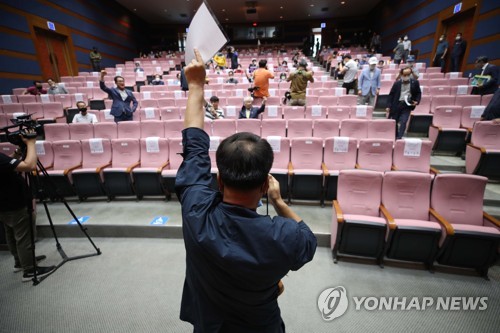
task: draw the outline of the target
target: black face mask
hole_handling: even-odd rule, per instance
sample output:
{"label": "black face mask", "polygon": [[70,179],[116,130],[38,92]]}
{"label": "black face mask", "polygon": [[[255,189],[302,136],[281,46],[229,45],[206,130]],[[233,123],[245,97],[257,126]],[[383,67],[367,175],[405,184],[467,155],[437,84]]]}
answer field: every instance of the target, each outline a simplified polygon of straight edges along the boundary
{"label": "black face mask", "polygon": [[84,116],[87,112],[87,108],[85,107],[83,108],[79,108],[79,110]]}

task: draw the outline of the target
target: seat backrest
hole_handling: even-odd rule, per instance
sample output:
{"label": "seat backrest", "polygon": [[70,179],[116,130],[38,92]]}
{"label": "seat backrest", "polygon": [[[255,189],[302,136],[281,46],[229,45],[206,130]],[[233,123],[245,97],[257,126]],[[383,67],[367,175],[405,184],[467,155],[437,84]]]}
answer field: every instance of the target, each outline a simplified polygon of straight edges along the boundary
{"label": "seat backrest", "polygon": [[327,118],[327,112],[328,108],[326,106],[318,105],[313,105],[311,106],[307,106],[305,112],[305,118],[310,119],[323,119]]}
{"label": "seat backrest", "polygon": [[97,123],[93,124],[94,128],[94,137],[96,138],[100,138],[112,140],[117,138],[117,126],[115,122],[103,122],[101,123]]}
{"label": "seat backrest", "polygon": [[82,140],[89,139],[94,137],[94,128],[93,124],[89,123],[71,123],[67,125],[69,126],[70,139],[73,140]]}
{"label": "seat backrest", "polygon": [[435,95],[432,97],[431,112],[434,113],[436,108],[442,106],[451,106],[455,105],[455,101],[456,97],[454,94],[453,96],[447,95]]}
{"label": "seat backrest", "polygon": [[320,95],[318,99],[318,104],[322,106],[327,107],[337,106],[338,104],[338,96],[322,96]]}
{"label": "seat backrest", "polygon": [[74,93],[76,94],[71,94],[71,99],[72,105],[76,105],[76,102],[81,101],[85,102],[88,106],[88,95],[85,93]]}
{"label": "seat backrest", "polygon": [[345,105],[353,107],[357,105],[357,96],[355,95],[341,95],[343,96],[339,96],[338,103],[340,105]]}
{"label": "seat backrest", "polygon": [[24,112],[24,109],[23,104],[19,103],[13,103],[11,104],[5,104],[1,105],[1,106],[3,113],[7,114],[22,113]]}
{"label": "seat backrest", "polygon": [[[158,107],[162,108],[165,107],[174,107],[175,105],[175,99],[173,98],[162,98],[156,97],[157,95],[154,97],[157,98]],[[153,94],[161,94],[157,92],[156,92]]]}
{"label": "seat backrest", "polygon": [[55,123],[51,124],[45,124],[44,127],[45,136],[45,140],[50,141],[70,140],[69,139],[70,137],[69,128],[68,124],[62,123]]}
{"label": "seat backrest", "polygon": [[43,104],[41,103],[23,103],[24,113],[31,114],[33,119],[42,118],[43,118]]}
{"label": "seat backrest", "polygon": [[341,120],[348,119],[350,118],[351,108],[352,107],[344,105],[340,105],[338,106],[332,106],[328,107],[328,119],[334,119]]}
{"label": "seat backrest", "polygon": [[440,106],[435,109],[432,124],[435,126],[446,128],[460,128],[461,119],[462,115],[462,106]]}
{"label": "seat backrest", "polygon": [[[18,98],[19,97],[26,96],[28,95],[1,95],[0,102],[0,104],[9,104],[18,103]],[[21,102],[19,102],[19,103],[23,103]],[[23,91],[24,93],[24,90]]]}
{"label": "seat backrest", "polygon": [[373,113],[373,106],[362,105],[359,105],[352,107],[351,118],[360,119],[372,119]]}
{"label": "seat backrest", "polygon": [[64,113],[63,106],[61,102],[48,102],[46,103],[42,103],[43,107],[44,118],[54,118],[63,117]]}
{"label": "seat backrest", "polygon": [[302,137],[311,137],[312,135],[313,120],[311,119],[291,119],[287,121],[287,137],[291,138]]}
{"label": "seat backrest", "polygon": [[401,171],[394,171],[384,173],[382,188],[382,203],[389,212],[394,218],[407,219],[412,219],[428,221],[429,217],[430,197],[431,191],[432,175],[424,173]]}
{"label": "seat backrest", "polygon": [[164,125],[162,121],[158,120],[145,120],[147,121],[142,121],[140,124],[140,133],[141,131],[140,137],[142,138],[153,137],[159,137],[164,138]]}
{"label": "seat backrest", "polygon": [[286,137],[286,120],[284,119],[265,119],[267,120],[262,120],[261,127],[261,136],[265,138],[265,137],[272,136],[279,136]]}
{"label": "seat backrest", "polygon": [[341,209],[344,214],[351,214],[373,216],[379,216],[379,209],[381,202],[381,192],[383,176],[383,173],[375,171],[365,170],[341,170],[338,178],[337,199]]}
{"label": "seat backrest", "polygon": [[335,119],[321,119],[319,120],[317,119],[313,121],[313,136],[316,137],[320,138],[325,139],[329,137],[338,136],[339,134],[340,121]]}
{"label": "seat backrest", "polygon": [[340,128],[340,136],[353,137],[359,140],[367,138],[368,132],[368,125],[369,121],[364,119],[347,119],[341,121]]}
{"label": "seat backrest", "polygon": [[40,141],[36,141],[36,150],[39,163],[40,161],[44,167],[48,167],[53,165],[54,159],[54,155],[51,141],[41,140]]}
{"label": "seat backrest", "polygon": [[290,139],[285,137],[277,136],[269,136],[265,138],[269,143],[273,149],[274,157],[272,168],[277,169],[287,169],[290,159]]}
{"label": "seat backrest", "polygon": [[455,104],[459,106],[465,107],[468,106],[477,106],[481,105],[481,96],[479,95],[457,95],[455,100]]}
{"label": "seat backrest", "polygon": [[82,155],[83,159],[82,168],[96,168],[102,166],[111,162],[112,153],[111,146],[111,141],[108,139],[96,138],[81,140],[82,146]]}
{"label": "seat backrest", "polygon": [[493,97],[493,94],[489,94],[487,95],[482,95],[481,98],[481,105],[487,106]]}
{"label": "seat backrest", "polygon": [[140,122],[138,121],[122,121],[117,123],[118,137],[119,138],[136,138],[136,139],[140,138]]}
{"label": "seat backrest", "polygon": [[261,135],[261,120],[259,119],[240,119],[236,121],[236,130],[238,133],[243,132],[249,132],[255,134],[259,136]]}
{"label": "seat backrest", "polygon": [[321,170],[321,168],[323,157],[323,141],[321,138],[307,137],[300,138],[291,138],[291,160],[294,170],[302,169],[313,170]]}
{"label": "seat backrest", "polygon": [[283,108],[282,106],[283,114],[283,118],[286,119],[304,119],[305,117],[305,111],[303,106],[284,106]]}
{"label": "seat backrest", "polygon": [[431,109],[431,95],[422,95],[421,100],[420,102],[412,112],[412,114],[429,114]]}
{"label": "seat backrest", "polygon": [[417,138],[407,138],[405,139],[397,140],[395,144],[393,155],[393,164],[397,170],[414,171],[418,172],[429,173],[432,148],[432,142],[428,140],[424,140]]}
{"label": "seat backrest", "polygon": [[161,107],[160,110],[160,116],[161,120],[176,120],[180,119],[179,107],[171,106],[167,107]]}
{"label": "seat backrest", "polygon": [[140,150],[141,158],[140,156],[141,164],[141,168],[158,168],[165,164],[168,160],[169,152],[169,146],[168,139],[156,137],[148,137],[140,139],[140,144],[141,148]]}
{"label": "seat backrest", "polygon": [[464,224],[480,226],[483,225],[483,201],[485,188],[488,180],[486,177],[463,174],[438,174],[434,179],[431,197],[431,207],[435,209],[443,218],[452,224]]}
{"label": "seat backrest", "polygon": [[160,110],[156,107],[145,107],[140,109],[140,117],[141,121],[144,120],[160,120]]}
{"label": "seat backrest", "polygon": [[486,149],[493,149],[497,150],[500,149],[500,124],[493,123],[492,121],[483,121],[479,122],[476,122],[473,128],[471,139],[471,143],[476,146],[485,148]]}
{"label": "seat backrest", "polygon": [[52,144],[54,155],[54,159],[53,170],[65,170],[80,164],[82,163],[82,155],[81,144],[79,140],[63,140],[61,141],[56,141],[52,142]]}
{"label": "seat backrest", "polygon": [[439,96],[450,95],[451,91],[451,86],[447,85],[445,86],[430,86],[429,89],[429,93],[433,96]]}
{"label": "seat backrest", "polygon": [[177,119],[173,120],[168,120],[164,121],[165,138],[173,138],[182,137],[182,131],[184,128],[184,121],[180,119]]}
{"label": "seat backrest", "polygon": [[325,139],[324,144],[324,162],[326,166],[329,171],[335,170],[354,169],[356,164],[357,156],[357,139],[353,138],[345,137],[337,137],[330,137]]}
{"label": "seat backrest", "polygon": [[112,168],[125,168],[130,166],[136,163],[140,160],[140,147],[138,138],[120,138],[111,140],[112,148]]}
{"label": "seat backrest", "polygon": [[[35,95],[26,95],[12,96],[11,98],[11,95],[3,95],[5,96],[9,96],[13,102],[16,98],[17,96],[17,102],[22,103],[34,103],[38,102]],[[5,103],[8,104],[12,104],[10,103]]]}
{"label": "seat backrest", "polygon": [[377,119],[375,120],[370,120],[368,124],[368,131],[367,138],[386,139],[394,141],[395,139],[395,133],[396,125],[394,119]]}
{"label": "seat backrest", "polygon": [[391,170],[392,164],[393,144],[393,140],[385,139],[361,139],[359,143],[358,152],[357,163],[362,169],[366,169],[378,171],[387,171]]}
{"label": "seat backrest", "polygon": [[225,138],[230,136],[236,133],[236,123],[235,119],[219,119],[213,122],[212,123],[212,135],[215,136],[220,136],[221,138]]}
{"label": "seat backrest", "polygon": [[172,138],[168,139],[169,143],[169,164],[168,168],[174,170],[178,169],[183,161],[183,157],[180,155],[183,151],[182,140],[182,138],[178,137],[174,138]]}
{"label": "seat backrest", "polygon": [[474,124],[478,121],[480,120],[481,116],[484,112],[485,106],[477,105],[473,106],[464,106],[462,111],[461,122],[461,127],[466,128],[473,128]]}

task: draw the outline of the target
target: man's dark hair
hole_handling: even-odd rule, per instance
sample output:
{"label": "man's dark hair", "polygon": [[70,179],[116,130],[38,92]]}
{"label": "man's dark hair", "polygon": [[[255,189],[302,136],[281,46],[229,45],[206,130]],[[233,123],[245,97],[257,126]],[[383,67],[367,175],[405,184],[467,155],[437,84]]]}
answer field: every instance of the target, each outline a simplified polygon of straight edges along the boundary
{"label": "man's dark hair", "polygon": [[216,96],[211,96],[210,101],[211,102],[218,102],[219,100],[220,99]]}
{"label": "man's dark hair", "polygon": [[343,57],[343,59],[347,59],[345,58],[349,59],[352,59],[352,56],[349,54],[345,54]]}
{"label": "man's dark hair", "polygon": [[404,66],[406,67],[402,67],[400,70],[400,75],[403,75],[403,72],[406,70],[410,70],[411,74],[410,72],[410,75],[413,74],[413,70],[412,67],[408,66]]}
{"label": "man's dark hair", "polygon": [[53,81],[55,80],[51,77],[50,76],[47,80],[47,81],[52,80]]}
{"label": "man's dark hair", "polygon": [[114,82],[117,83],[117,80],[120,78],[125,79],[121,76],[115,76],[114,78]]}
{"label": "man's dark hair", "polygon": [[263,185],[267,178],[273,163],[274,156],[273,151],[270,145],[267,141],[252,133],[244,132],[240,132],[232,135],[221,142],[216,153],[216,162],[222,182],[229,187],[239,190],[250,190],[255,189]]}
{"label": "man's dark hair", "polygon": [[489,61],[488,57],[484,56],[480,56],[476,59],[476,63],[480,62],[483,63],[488,63],[488,59]]}
{"label": "man's dark hair", "polygon": [[265,68],[267,64],[267,60],[263,59],[261,60],[259,60],[259,67],[261,68]]}
{"label": "man's dark hair", "polygon": [[42,82],[38,80],[34,80],[33,83],[35,86],[38,82],[39,83],[41,84]]}

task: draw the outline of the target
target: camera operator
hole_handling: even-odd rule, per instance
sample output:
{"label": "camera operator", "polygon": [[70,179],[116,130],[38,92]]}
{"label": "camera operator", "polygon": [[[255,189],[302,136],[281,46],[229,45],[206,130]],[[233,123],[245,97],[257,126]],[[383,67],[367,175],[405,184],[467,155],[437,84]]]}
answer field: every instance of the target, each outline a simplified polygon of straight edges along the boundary
{"label": "camera operator", "polygon": [[[7,242],[10,251],[14,257],[15,261],[14,271],[17,272],[23,270],[24,273],[22,279],[23,282],[29,282],[34,276],[36,263],[33,262],[33,251],[31,239],[31,230],[30,218],[27,207],[32,204],[32,200],[30,191],[27,187],[25,181],[20,173],[23,172],[30,172],[36,169],[37,158],[35,144],[36,138],[28,139],[22,136],[22,140],[26,145],[26,157],[22,159],[20,148],[17,149],[13,156],[8,156],[0,152],[0,184],[2,184],[2,191],[0,191],[0,220],[4,225]],[[37,277],[41,277],[51,273],[56,268],[53,266],[45,267],[37,266],[36,271]],[[36,262],[40,261],[46,258],[45,256],[36,256]],[[28,131],[27,134],[35,133],[33,131]]]}
{"label": "camera operator", "polygon": [[306,91],[308,82],[314,82],[313,73],[312,71],[307,71],[307,62],[305,59],[301,59],[298,64],[298,68],[296,72],[291,73],[287,79],[287,83],[291,81],[290,90],[291,96],[290,105],[295,106],[304,106],[306,103]]}
{"label": "camera operator", "polygon": [[274,75],[267,69],[267,60],[263,59],[259,61],[259,68],[253,72],[253,77],[254,87],[258,87],[258,89],[255,89],[253,93],[254,98],[262,99],[264,97],[270,97],[269,90],[269,79],[274,79]]}

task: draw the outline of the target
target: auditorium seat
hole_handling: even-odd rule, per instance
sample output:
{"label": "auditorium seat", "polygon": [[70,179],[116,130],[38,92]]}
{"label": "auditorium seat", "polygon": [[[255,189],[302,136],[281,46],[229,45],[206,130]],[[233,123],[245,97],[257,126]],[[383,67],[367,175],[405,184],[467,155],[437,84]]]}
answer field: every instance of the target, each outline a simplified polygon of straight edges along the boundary
{"label": "auditorium seat", "polygon": [[[18,101],[18,97],[27,96],[25,95],[19,94],[21,95],[10,95],[6,94],[8,95],[1,95],[0,101],[0,105],[7,104],[22,103]],[[25,89],[23,87],[23,93]]]}
{"label": "auditorium seat", "polygon": [[[24,112],[31,115],[32,119],[39,119],[43,118],[43,105],[42,103],[38,103],[34,102],[36,103],[25,103],[23,104]],[[9,105],[4,105],[4,107],[7,107],[11,105]]]}
{"label": "auditorium seat", "polygon": [[263,119],[261,123],[261,136],[264,138],[270,136],[277,136],[286,137],[286,120],[284,119]]}
{"label": "auditorium seat", "polygon": [[472,91],[472,86],[467,85],[467,83],[463,84],[458,84],[455,82],[450,82],[451,89],[450,93],[452,94],[450,95],[470,95]]}
{"label": "auditorium seat", "polygon": [[282,107],[283,117],[285,119],[304,119],[305,117],[305,108],[302,106],[284,106]]}
{"label": "auditorium seat", "polygon": [[117,132],[117,126],[115,122],[99,122],[101,123],[97,123],[93,124],[94,130],[94,137],[97,138],[110,139],[108,140],[116,139],[118,135]]}
{"label": "auditorium seat", "polygon": [[320,95],[318,99],[318,105],[323,105],[321,106],[328,107],[337,106],[338,104],[338,97],[336,96],[330,96]]}
{"label": "auditorium seat", "polygon": [[477,106],[481,105],[481,96],[477,95],[457,95],[455,101],[455,105],[462,106],[462,107],[473,106]]}
{"label": "auditorium seat", "polygon": [[325,176],[325,186],[324,197],[328,200],[335,200],[337,193],[337,180],[340,170],[353,169],[355,168],[357,156],[357,147],[358,141],[354,138],[334,136],[336,137],[332,137],[326,138],[324,142],[324,148],[323,169]]}
{"label": "auditorium seat", "polygon": [[329,137],[339,136],[339,131],[340,123],[337,119],[315,119],[313,122],[313,137],[323,138],[323,140]]}
{"label": "auditorium seat", "polygon": [[425,264],[426,268],[432,271],[435,258],[438,252],[439,240],[441,236],[441,227],[439,223],[430,221],[430,199],[432,178],[431,174],[403,171],[397,172],[388,172],[384,174],[382,186],[382,212],[387,222],[389,232],[386,237],[385,256],[391,259],[420,262]]}
{"label": "auditorium seat", "polygon": [[437,174],[439,171],[430,166],[432,147],[431,141],[418,138],[405,138],[396,141],[393,153],[393,161],[392,170],[410,171],[427,173],[431,172]]}
{"label": "auditorium seat", "polygon": [[483,277],[487,278],[489,267],[494,264],[498,256],[498,248],[500,240],[500,222],[483,211],[483,200],[487,178],[482,176],[458,174],[440,174],[435,177],[431,195],[431,214],[442,226],[445,232],[440,242],[441,248],[437,258],[438,263],[442,265],[475,268]]}
{"label": "auditorium seat", "polygon": [[3,104],[2,103],[1,108],[4,114],[11,115],[15,113],[25,113],[24,108],[22,103],[15,103],[11,104]]}
{"label": "auditorium seat", "polygon": [[357,95],[343,95],[338,97],[338,104],[341,105],[345,105],[353,107],[357,105],[357,101],[358,97]]}
{"label": "auditorium seat", "polygon": [[351,118],[358,119],[372,119],[373,115],[373,106],[361,105],[356,105],[351,108],[352,112],[351,113]]}
{"label": "auditorium seat", "polygon": [[182,136],[182,131],[184,128],[184,121],[180,119],[176,119],[172,120],[168,120],[164,121],[165,138],[181,138]]}
{"label": "auditorium seat", "polygon": [[493,94],[488,94],[490,95],[482,95],[481,98],[481,105],[486,106],[488,105],[491,100],[493,96]]}
{"label": "auditorium seat", "polygon": [[[59,102],[62,104],[63,108],[70,108],[73,106],[72,101],[71,94],[58,94],[53,96],[54,100],[54,102]],[[76,107],[76,103],[74,106]]]}
{"label": "auditorium seat", "polygon": [[51,124],[48,124],[44,125],[44,135],[45,140],[53,142],[55,141],[68,140],[70,139],[69,127],[68,124],[64,123],[55,123]]}
{"label": "auditorium seat", "polygon": [[306,106],[305,113],[305,118],[310,119],[326,119],[327,117],[327,107],[322,105],[313,105],[311,106]]}
{"label": "auditorium seat", "polygon": [[37,154],[38,161],[40,162],[45,169],[49,169],[53,167],[54,159],[54,155],[52,146],[52,142],[45,140],[37,140],[35,145]]}
{"label": "auditorium seat", "polygon": [[142,199],[143,196],[152,195],[162,195],[168,198],[168,193],[163,185],[162,178],[162,170],[168,165],[169,153],[169,144],[167,139],[156,137],[149,137],[140,139],[140,159],[141,163],[139,167],[133,169],[133,175],[136,195],[138,199]]}
{"label": "auditorium seat", "polygon": [[239,119],[237,120],[236,121],[236,130],[238,133],[241,132],[248,132],[261,136],[261,120],[259,119]]}
{"label": "auditorium seat", "polygon": [[138,121],[122,121],[117,123],[117,127],[118,139],[133,138],[137,139],[140,138],[140,122]]}
{"label": "auditorium seat", "polygon": [[304,199],[321,201],[323,186],[323,172],[322,168],[323,154],[323,140],[320,138],[309,137],[295,138],[292,137],[290,143],[290,166],[289,170],[291,187],[290,194],[290,199]]}
{"label": "auditorium seat", "polygon": [[350,117],[351,107],[344,105],[341,105],[337,106],[332,106],[328,107],[328,119],[333,119],[340,120],[349,119]]}
{"label": "auditorium seat", "polygon": [[429,94],[433,96],[444,95],[450,95],[451,93],[451,86],[447,85],[443,85],[445,86],[429,86]]}
{"label": "auditorium seat", "polygon": [[455,104],[456,96],[444,95],[437,95],[432,97],[431,108],[431,113],[434,113],[436,108],[438,107],[449,106],[454,106]]}
{"label": "auditorium seat", "polygon": [[380,217],[381,197],[381,193],[383,174],[380,172],[365,170],[341,170],[338,177],[338,189],[337,198],[333,203],[333,210],[331,228],[331,246],[334,263],[337,263],[338,257],[343,254],[358,256],[368,257],[376,259],[377,263],[382,266],[382,259],[386,233],[387,228],[385,219]]}
{"label": "auditorium seat", "polygon": [[[211,134],[209,133],[210,134],[208,135],[221,137],[223,139],[232,135],[237,132],[236,131],[236,120],[234,119],[219,119],[217,120],[212,122],[211,127],[212,125],[212,130]],[[208,122],[204,123],[208,125]],[[247,120],[249,119],[245,119],[243,120]]]}
{"label": "auditorium seat", "polygon": [[43,114],[43,118],[39,119],[40,122],[64,122],[66,121],[66,117],[65,117],[63,108],[62,103],[58,102],[47,102],[43,103],[40,104],[42,104]]}
{"label": "auditorium seat", "polygon": [[[266,110],[261,114],[261,118],[264,119],[283,119],[283,111],[281,106],[275,105],[267,105],[266,103]],[[235,111],[239,113],[240,108]]]}
{"label": "auditorium seat", "polygon": [[[38,102],[35,95],[20,95],[18,96],[17,97],[17,102],[20,103],[36,103]],[[9,104],[11,103],[7,103],[5,104]]]}
{"label": "auditorium seat", "polygon": [[172,193],[175,193],[175,188],[174,188],[177,171],[181,164],[183,160],[181,153],[183,153],[182,139],[181,137],[177,137],[168,139],[169,145],[168,164],[162,171],[161,175],[164,182],[164,186],[168,193],[168,199],[170,199]]}
{"label": "auditorium seat", "polygon": [[111,149],[111,143],[109,139],[95,138],[81,140],[82,148],[82,168],[73,171],[72,177],[75,190],[81,202],[82,201],[89,197],[100,196],[106,195],[104,190],[103,181],[103,170],[111,165],[112,150]]}
{"label": "auditorium seat", "polygon": [[291,119],[287,121],[287,137],[291,138],[306,137],[312,137],[313,125],[313,120],[311,119]]}
{"label": "auditorium seat", "polygon": [[464,151],[466,142],[465,141],[468,131],[460,127],[462,112],[462,106],[440,106],[435,109],[433,118],[433,122],[429,129],[429,138],[432,143],[433,151],[442,151],[453,152],[457,154],[461,154]]}
{"label": "auditorium seat", "polygon": [[76,93],[74,94],[70,94],[71,100],[71,104],[76,106],[76,103],[80,101],[83,101],[87,106],[89,102],[89,100],[88,95],[85,93]]}
{"label": "auditorium seat", "polygon": [[141,121],[150,120],[160,120],[161,116],[160,114],[160,110],[156,107],[145,107],[136,111],[136,113],[139,113],[139,118]]}
{"label": "auditorium seat", "polygon": [[390,139],[376,139],[368,138],[366,139],[361,139],[359,143],[357,159],[356,168],[378,171],[382,172],[391,170],[394,140]]}
{"label": "auditorium seat", "polygon": [[145,120],[140,122],[140,138],[155,137],[165,138],[164,128],[164,124],[162,121],[158,120]]}
{"label": "auditorium seat", "polygon": [[[483,115],[484,109],[487,107],[479,105],[474,105],[476,106],[464,106],[461,116],[461,127],[467,129],[468,132],[471,133],[475,123],[480,120],[482,113]],[[458,104],[456,105],[462,105],[460,104],[456,103]]]}
{"label": "auditorium seat", "polygon": [[359,140],[367,138],[368,132],[368,125],[369,121],[362,119],[346,119],[341,121],[340,128],[340,136],[349,137],[353,137]]}
{"label": "auditorium seat", "polygon": [[500,124],[493,123],[492,121],[479,121],[476,122],[472,131],[471,141],[466,148],[466,173],[484,176],[493,179],[500,180]]}
{"label": "auditorium seat", "polygon": [[140,108],[144,109],[147,108],[157,108],[159,107],[158,100],[154,99],[141,99],[139,105],[140,103]]}
{"label": "auditorium seat", "polygon": [[179,108],[174,106],[171,106],[167,107],[160,107],[160,116],[161,120],[178,120],[180,119]]}
{"label": "auditorium seat", "polygon": [[94,138],[94,128],[93,124],[87,123],[70,123],[69,125],[68,123],[70,138],[72,140],[84,140]]}
{"label": "auditorium seat", "polygon": [[281,136],[267,136],[265,138],[272,147],[274,156],[273,163],[272,167],[269,173],[279,182],[280,186],[281,197],[285,200],[290,201],[289,184],[290,150],[290,138],[285,137]]}

